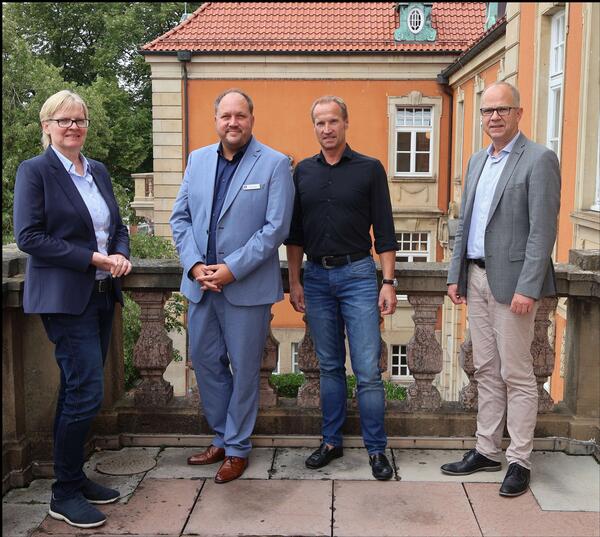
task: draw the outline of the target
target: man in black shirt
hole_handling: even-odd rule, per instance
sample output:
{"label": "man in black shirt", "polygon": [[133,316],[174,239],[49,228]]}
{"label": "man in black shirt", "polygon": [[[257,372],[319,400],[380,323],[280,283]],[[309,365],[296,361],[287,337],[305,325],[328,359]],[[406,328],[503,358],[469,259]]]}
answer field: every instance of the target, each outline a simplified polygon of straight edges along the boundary
{"label": "man in black shirt", "polygon": [[[374,477],[383,480],[392,478],[393,470],[385,454],[387,439],[384,427],[384,390],[379,367],[380,351],[380,315],[393,314],[397,303],[394,277],[396,242],[386,171],[378,160],[355,152],[347,145],[345,135],[348,125],[347,106],[340,97],[324,96],[314,102],[311,111],[315,132],[321,148],[320,153],[299,163],[294,174],[296,197],[289,238],[285,241],[289,265],[290,301],[296,311],[305,313],[320,365],[321,404],[323,416],[323,440],[321,445],[306,461],[306,467],[316,469],[343,455],[342,429],[346,416],[345,331],[348,335],[352,368],[357,378],[358,400],[362,432]],[[375,239],[375,251],[379,254],[384,278],[382,288],[378,289],[375,264],[371,254],[371,225]],[[300,270],[304,251],[308,259],[304,272],[304,288],[300,281]]]}

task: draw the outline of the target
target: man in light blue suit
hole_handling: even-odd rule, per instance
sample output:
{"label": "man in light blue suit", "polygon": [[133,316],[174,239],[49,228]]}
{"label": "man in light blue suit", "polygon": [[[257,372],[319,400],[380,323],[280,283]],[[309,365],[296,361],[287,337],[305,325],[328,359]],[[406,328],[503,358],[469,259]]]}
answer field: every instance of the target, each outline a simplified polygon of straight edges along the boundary
{"label": "man in light blue suit", "polygon": [[216,435],[207,450],[188,459],[188,464],[211,464],[223,461],[215,476],[215,482],[224,483],[240,477],[247,466],[251,445],[249,438],[254,428],[258,407],[260,365],[269,324],[272,304],[283,299],[278,249],[288,234],[292,211],[294,192],[288,157],[258,142],[252,135],[254,120],[252,99],[240,89],[228,89],[215,100],[215,123],[220,142],[194,151],[190,154],[182,185],[174,205],[170,223],[183,268],[181,291],[189,301],[188,328],[191,355],[206,418]]}

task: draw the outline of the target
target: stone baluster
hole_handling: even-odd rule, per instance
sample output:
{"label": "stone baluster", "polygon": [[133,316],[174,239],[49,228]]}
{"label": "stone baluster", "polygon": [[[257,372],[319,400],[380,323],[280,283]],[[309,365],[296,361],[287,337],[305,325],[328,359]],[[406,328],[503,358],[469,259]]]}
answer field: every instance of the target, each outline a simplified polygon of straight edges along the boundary
{"label": "stone baluster", "polygon": [[304,375],[305,379],[298,392],[297,403],[299,407],[308,408],[316,408],[320,407],[320,373],[318,360],[312,339],[310,335],[310,329],[305,317],[303,317],[305,324],[305,334],[299,345],[298,352],[298,366]]}
{"label": "stone baluster", "polygon": [[173,386],[163,378],[164,371],[173,358],[173,344],[165,328],[164,305],[172,293],[161,289],[153,290],[148,289],[132,291],[131,296],[141,308],[141,332],[134,349],[134,364],[141,376],[141,383],[135,388],[134,399],[136,406],[151,407],[165,406],[173,397]]}
{"label": "stone baluster", "polygon": [[[264,408],[277,406],[278,402],[278,397],[275,389],[270,380],[271,375],[277,366],[279,342],[274,336],[270,325],[269,330],[265,343],[260,372],[260,381],[259,404],[260,408]],[[271,314],[271,321],[273,318],[273,314]]]}
{"label": "stone baluster", "polygon": [[409,295],[408,299],[414,310],[413,318],[415,326],[414,334],[409,342],[407,352],[407,360],[409,369],[415,381],[408,388],[407,393],[408,405],[411,410],[418,411],[435,411],[441,407],[441,396],[436,387],[432,385],[435,375],[442,371],[443,359],[442,349],[435,336],[435,327],[438,308],[444,301],[444,296],[414,296]]}
{"label": "stone baluster", "polygon": [[533,358],[534,370],[538,387],[538,412],[543,413],[553,411],[554,403],[549,393],[544,388],[544,384],[553,371],[554,367],[555,353],[548,337],[548,328],[551,323],[549,315],[555,311],[558,300],[556,297],[548,297],[542,299],[537,310],[534,325],[534,337],[531,346],[531,353]]}
{"label": "stone baluster", "polygon": [[460,364],[462,368],[468,377],[469,383],[460,390],[459,399],[460,404],[463,409],[469,411],[476,411],[478,407],[478,400],[477,381],[474,377],[475,369],[473,361],[473,347],[469,329],[465,334],[465,338],[460,347],[460,352],[459,356]]}

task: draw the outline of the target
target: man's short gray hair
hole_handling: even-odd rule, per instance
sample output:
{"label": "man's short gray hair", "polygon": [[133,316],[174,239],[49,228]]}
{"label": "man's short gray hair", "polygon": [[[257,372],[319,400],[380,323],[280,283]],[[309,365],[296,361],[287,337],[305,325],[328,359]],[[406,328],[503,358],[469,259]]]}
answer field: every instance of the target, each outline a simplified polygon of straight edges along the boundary
{"label": "man's short gray hair", "polygon": [[222,99],[227,95],[232,93],[236,93],[242,96],[247,102],[249,108],[250,114],[253,114],[253,110],[254,106],[251,97],[242,90],[238,88],[229,88],[217,96],[214,103],[214,109],[216,114],[219,105]]}
{"label": "man's short gray hair", "polygon": [[343,99],[337,96],[329,95],[317,98],[313,103],[311,107],[311,119],[314,124],[314,110],[317,105],[321,104],[325,104],[333,102],[337,104],[340,108],[342,113],[342,117],[344,121],[348,121],[348,113],[347,106]]}
{"label": "man's short gray hair", "polygon": [[486,87],[482,95],[483,96],[488,89],[499,86],[504,86],[509,88],[511,92],[513,101],[512,105],[515,107],[520,108],[520,94],[518,89],[513,85],[505,81],[498,81],[493,83]]}

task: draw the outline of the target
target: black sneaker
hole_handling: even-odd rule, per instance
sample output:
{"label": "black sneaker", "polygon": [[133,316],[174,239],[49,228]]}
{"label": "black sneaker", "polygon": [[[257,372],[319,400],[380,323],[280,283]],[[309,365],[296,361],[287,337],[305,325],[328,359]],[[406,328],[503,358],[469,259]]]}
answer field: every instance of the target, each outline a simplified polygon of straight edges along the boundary
{"label": "black sneaker", "polygon": [[448,463],[441,466],[442,473],[449,475],[468,475],[480,471],[485,471],[492,472],[501,470],[501,463],[490,459],[478,453],[475,449],[471,449],[470,451],[466,452],[461,462]]}
{"label": "black sneaker", "polygon": [[104,524],[106,520],[106,516],[94,507],[79,493],[75,496],[71,498],[63,500],[56,500],[53,495],[50,503],[49,514],[52,518],[63,521],[72,526],[80,528],[93,528]]}
{"label": "black sneaker", "polygon": [[317,450],[316,450],[305,460],[305,466],[311,469],[317,469],[325,466],[335,459],[343,456],[343,446],[335,446],[328,449],[327,445],[324,441]]}
{"label": "black sneaker", "polygon": [[92,504],[108,504],[117,501],[120,497],[119,491],[101,485],[87,478],[85,483],[81,489],[82,494],[87,501]]}
{"label": "black sneaker", "polygon": [[516,463],[511,463],[508,468],[507,472],[500,489],[499,494],[506,497],[513,497],[521,495],[527,491],[530,480],[530,470],[523,467]]}
{"label": "black sneaker", "polygon": [[385,454],[383,453],[377,453],[369,456],[369,462],[371,466],[372,470],[372,474],[376,479],[381,480],[389,480],[393,475],[393,470]]}

